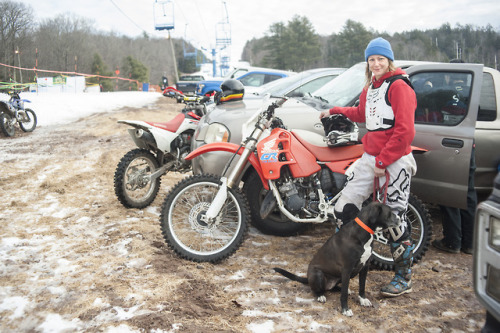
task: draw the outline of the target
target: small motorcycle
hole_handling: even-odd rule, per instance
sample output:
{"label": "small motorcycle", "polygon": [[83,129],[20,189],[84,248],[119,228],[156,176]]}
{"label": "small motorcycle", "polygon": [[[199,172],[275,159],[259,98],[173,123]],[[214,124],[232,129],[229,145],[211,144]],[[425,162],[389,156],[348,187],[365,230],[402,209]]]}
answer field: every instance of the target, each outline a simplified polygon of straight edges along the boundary
{"label": "small motorcycle", "polygon": [[[353,165],[364,154],[361,143],[329,148],[324,142],[324,138],[318,134],[302,130],[287,130],[280,119],[273,112],[287,100],[280,99],[258,112],[243,125],[244,141],[241,145],[225,142],[203,145],[189,154],[185,159],[191,159],[206,152],[219,151],[230,152],[239,157],[232,166],[228,176],[218,176],[202,174],[187,177],[174,186],[165,199],[161,209],[160,221],[163,235],[169,246],[181,257],[189,260],[203,262],[218,262],[233,254],[241,245],[247,232],[250,220],[254,221],[253,214],[259,214],[264,222],[267,216],[277,210],[291,222],[299,224],[321,223],[335,220],[334,207]],[[415,244],[414,255],[415,262],[421,259],[427,250],[432,233],[430,215],[421,201],[411,193],[407,217]],[[394,264],[390,251],[388,236],[377,232],[372,263],[382,269],[392,269]],[[247,178],[242,192],[239,186],[240,178],[249,162],[254,170],[253,177]],[[266,189],[257,206],[248,206],[250,197],[258,198],[260,186]],[[248,183],[250,190],[244,190]],[[415,152],[423,151],[415,147]]]}
{"label": "small motorcycle", "polygon": [[8,93],[11,98],[7,101],[0,101],[0,129],[5,136],[10,137],[14,136],[15,132],[15,124],[18,123],[20,128],[25,132],[31,132],[36,128],[37,122],[37,118],[35,113],[32,109],[26,108],[24,104],[31,102],[26,99],[21,99],[18,92],[10,91]]}
{"label": "small motorcycle", "polygon": [[203,97],[187,97],[174,88],[168,87],[171,93],[168,97],[181,98],[186,105],[179,114],[168,122],[155,122],[124,120],[117,121],[130,126],[129,133],[137,147],[124,155],[119,162],[114,175],[114,187],[117,198],[126,208],[144,208],[151,204],[155,199],[160,187],[161,176],[170,171],[186,172],[191,170],[191,163],[184,158],[189,154],[192,136],[202,116],[206,114],[205,103],[210,99]]}

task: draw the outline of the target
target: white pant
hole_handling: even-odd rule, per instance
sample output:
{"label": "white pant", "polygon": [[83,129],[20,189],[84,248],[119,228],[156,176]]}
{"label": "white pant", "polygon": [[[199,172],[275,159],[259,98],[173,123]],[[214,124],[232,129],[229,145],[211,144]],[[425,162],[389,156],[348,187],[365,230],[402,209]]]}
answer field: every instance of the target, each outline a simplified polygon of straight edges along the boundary
{"label": "white pant", "polygon": [[[342,212],[345,205],[349,203],[353,204],[360,210],[363,202],[372,195],[374,187],[374,178],[375,156],[364,153],[361,158],[357,161],[352,172],[348,177],[348,181],[339,199],[335,205],[335,211]],[[409,197],[411,177],[416,173],[417,165],[411,153],[402,157],[387,167],[389,175],[389,182],[387,192],[387,204],[397,216],[406,211]],[[379,178],[381,189],[384,185],[387,177]]]}

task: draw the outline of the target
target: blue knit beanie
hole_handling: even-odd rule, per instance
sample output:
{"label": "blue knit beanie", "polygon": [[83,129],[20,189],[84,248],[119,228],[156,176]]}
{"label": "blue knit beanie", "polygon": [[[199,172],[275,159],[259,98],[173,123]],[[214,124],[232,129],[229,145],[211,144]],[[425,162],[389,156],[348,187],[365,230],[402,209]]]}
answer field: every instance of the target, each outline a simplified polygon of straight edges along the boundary
{"label": "blue knit beanie", "polygon": [[365,51],[365,60],[367,61],[369,56],[374,55],[381,55],[393,61],[394,61],[394,56],[390,43],[386,40],[381,37],[379,37],[370,41]]}

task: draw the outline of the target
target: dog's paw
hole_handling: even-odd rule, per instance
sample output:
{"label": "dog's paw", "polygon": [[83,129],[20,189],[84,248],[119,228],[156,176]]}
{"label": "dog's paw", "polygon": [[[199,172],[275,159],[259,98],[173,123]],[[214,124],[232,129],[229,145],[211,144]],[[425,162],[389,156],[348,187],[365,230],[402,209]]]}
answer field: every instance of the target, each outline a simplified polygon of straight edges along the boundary
{"label": "dog's paw", "polygon": [[320,295],[317,299],[317,301],[321,303],[325,303],[326,302],[326,298],[323,294],[321,297]]}
{"label": "dog's paw", "polygon": [[349,317],[352,317],[353,315],[353,313],[351,309],[343,309],[342,311],[342,315]]}
{"label": "dog's paw", "polygon": [[360,305],[367,307],[371,307],[372,305],[372,304],[369,299],[361,297],[362,296],[357,296],[359,297]]}

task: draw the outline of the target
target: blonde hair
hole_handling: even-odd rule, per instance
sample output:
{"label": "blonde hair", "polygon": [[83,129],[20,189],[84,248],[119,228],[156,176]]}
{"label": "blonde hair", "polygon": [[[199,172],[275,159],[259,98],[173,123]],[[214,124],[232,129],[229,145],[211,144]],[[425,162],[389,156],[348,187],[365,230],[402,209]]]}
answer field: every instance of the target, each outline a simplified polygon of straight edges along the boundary
{"label": "blonde hair", "polygon": [[[369,86],[371,84],[372,76],[372,72],[370,71],[368,62],[367,61],[365,73],[365,77],[366,83],[365,81],[366,86]],[[396,70],[397,68],[393,61],[387,58],[388,60],[389,65],[388,68],[388,72],[392,72]]]}

